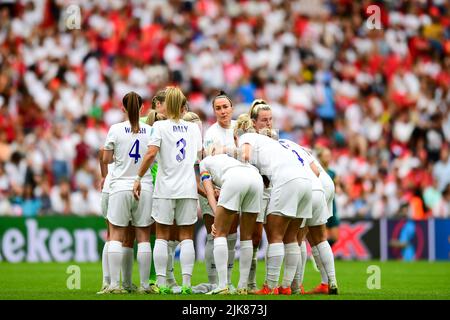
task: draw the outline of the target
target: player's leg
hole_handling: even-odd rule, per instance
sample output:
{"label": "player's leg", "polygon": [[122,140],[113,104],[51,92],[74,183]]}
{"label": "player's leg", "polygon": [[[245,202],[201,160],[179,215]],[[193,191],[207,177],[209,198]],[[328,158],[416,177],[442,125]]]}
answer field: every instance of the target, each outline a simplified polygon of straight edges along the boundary
{"label": "player's leg", "polygon": [[102,287],[98,294],[102,293],[106,289],[107,289],[110,283],[110,276],[108,260],[108,249],[110,238],[110,228],[109,223],[107,219],[107,213],[109,193],[102,193],[101,203],[102,215],[105,217],[106,229],[105,243],[102,252]]}
{"label": "player's leg", "polygon": [[156,222],[156,236],[155,247],[153,253],[153,258],[155,266],[155,270],[157,278],[157,285],[160,290],[162,294],[171,293],[170,290],[167,290],[166,277],[167,266],[168,256],[168,242],[170,234],[170,225]]}
{"label": "player's leg", "polygon": [[[294,278],[291,287],[293,293],[304,293],[303,284],[303,280],[304,276],[307,257],[306,248],[305,237],[308,232],[308,228],[305,226],[299,229],[297,236],[297,241],[299,245],[300,249],[300,258]],[[304,221],[302,225],[305,223]]]}
{"label": "player's leg", "polygon": [[126,229],[125,237],[122,248],[123,249],[122,270],[122,284],[123,288],[129,292],[133,292],[137,290],[137,287],[132,283],[132,279],[134,259],[134,250],[135,230],[134,226],[132,226],[130,221],[130,225]]}
{"label": "player's leg", "polygon": [[227,240],[228,250],[227,274],[228,284],[233,291],[231,280],[232,282],[232,272],[234,264],[235,256],[236,249],[235,248],[237,240],[237,231],[239,224],[239,215],[235,215],[228,235],[226,236]]}
{"label": "player's leg", "polygon": [[239,294],[246,294],[247,292],[249,275],[252,263],[253,253],[253,236],[256,223],[257,213],[242,213],[240,217],[240,248],[239,271],[239,280],[237,292]]}
{"label": "player's leg", "polygon": [[175,209],[175,220],[178,226],[180,243],[180,259],[182,278],[182,283],[181,294],[189,294],[193,293],[191,285],[191,281],[195,260],[195,251],[193,239],[194,235],[194,227],[197,220],[197,211],[198,201],[195,199],[177,199]]}
{"label": "player's leg", "polygon": [[149,240],[150,234],[150,227],[153,222],[148,208],[152,206],[152,193],[148,191],[142,191],[141,196],[136,209],[132,214],[132,222],[135,227],[135,231],[136,239],[138,243],[137,256],[138,267],[139,269],[140,283],[138,291],[140,293],[155,293],[157,292],[154,287],[150,287],[148,283],[151,262],[152,260],[152,252]]}
{"label": "player's leg", "polygon": [[252,236],[252,240],[253,250],[251,266],[250,268],[248,282],[248,289],[249,293],[254,293],[257,289],[256,279],[257,257],[259,246],[261,242],[263,230],[263,223],[257,221],[255,224],[254,230]]}
{"label": "player's leg", "polygon": [[205,262],[206,270],[208,278],[208,282],[211,284],[217,284],[217,272],[214,260],[214,256],[213,252],[214,246],[214,238],[211,233],[211,227],[214,223],[214,214],[212,210],[208,204],[206,199],[201,196],[199,200],[202,213],[203,221],[207,233],[206,237],[205,252]]}
{"label": "player's leg", "polygon": [[279,294],[291,295],[291,286],[301,258],[300,253],[300,248],[298,244],[297,237],[298,231],[301,225],[302,219],[291,219],[283,239],[285,255],[284,262],[284,266],[285,266],[282,283],[279,289]]}
{"label": "player's leg", "polygon": [[178,226],[175,224],[170,227],[170,235],[168,245],[168,256],[167,273],[166,271],[167,277],[167,286],[172,288],[178,286],[174,276],[174,265],[175,255],[176,249],[179,243],[179,233]]}
{"label": "player's leg", "polygon": [[195,259],[195,250],[193,241],[194,231],[194,224],[191,225],[187,225],[179,226],[180,252],[180,259],[182,278],[182,283],[181,294],[192,294],[191,281]]}
{"label": "player's leg", "polygon": [[307,234],[307,239],[309,243],[311,246],[312,255],[315,262],[320,273],[321,277],[321,283],[312,290],[306,293],[310,294],[328,294],[328,276],[326,271],[322,263],[319,252],[316,246],[315,246],[310,233]]}
{"label": "player's leg", "polygon": [[216,212],[214,225],[216,230],[216,234],[214,240],[214,259],[218,276],[218,288],[210,293],[213,294],[228,293],[228,282],[229,284],[228,275],[228,256],[229,252],[228,248],[227,235],[229,234],[231,226],[232,225],[236,215],[236,212],[227,209],[221,206],[218,206]]}
{"label": "player's leg", "polygon": [[257,294],[278,294],[278,283],[280,275],[282,263],[285,255],[284,248],[283,239],[291,219],[285,216],[276,214],[269,214],[267,217],[267,222],[265,226],[269,244],[267,249],[266,258],[266,283],[261,290],[258,291]]}
{"label": "player's leg", "polygon": [[122,265],[123,253],[123,243],[125,239],[126,231],[129,221],[131,217],[130,212],[133,197],[132,192],[123,191],[112,194],[111,193],[109,198],[107,218],[110,224],[110,242],[108,248],[108,259],[111,281],[110,285],[108,288],[107,292],[114,293],[127,293],[120,285],[120,273]]}
{"label": "player's leg", "polygon": [[334,256],[331,248],[327,240],[327,236],[325,224],[314,226],[308,226],[311,234],[311,239],[313,243],[313,247],[316,247],[319,253],[320,259],[327,274],[328,278],[328,283],[329,287],[328,294],[337,294],[338,292],[336,277],[335,273]]}
{"label": "player's leg", "polygon": [[167,287],[166,278],[168,255],[168,243],[170,235],[170,227],[174,222],[175,206],[176,200],[172,199],[158,198],[154,198],[152,205],[152,213],[151,215],[155,222],[156,226],[156,237],[155,246],[153,252],[153,258],[157,280],[158,291],[162,294],[167,294],[173,292]]}
{"label": "player's leg", "polygon": [[140,284],[138,292],[143,293],[155,293],[151,287],[149,286],[148,281],[150,271],[150,267],[152,259],[152,253],[151,246],[149,241],[150,231],[150,226],[144,227],[135,227],[136,239],[138,243],[137,258],[138,265],[139,269],[140,280]]}

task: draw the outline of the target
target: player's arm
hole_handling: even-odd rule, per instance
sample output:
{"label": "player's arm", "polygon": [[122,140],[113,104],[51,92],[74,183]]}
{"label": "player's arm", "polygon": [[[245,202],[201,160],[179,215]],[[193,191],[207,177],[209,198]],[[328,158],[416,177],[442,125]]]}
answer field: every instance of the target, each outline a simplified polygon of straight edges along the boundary
{"label": "player's arm", "polygon": [[212,179],[208,178],[206,179],[202,179],[202,183],[204,188],[206,192],[206,197],[210,206],[215,214],[216,211],[217,209],[217,202],[215,196],[214,187],[212,181]]}
{"label": "player's arm", "polygon": [[206,192],[200,180],[200,172],[199,165],[197,162],[194,166],[195,173],[197,185],[197,193],[206,198],[207,196]]}
{"label": "player's arm", "polygon": [[135,180],[133,188],[133,192],[134,196],[137,200],[139,200],[141,188],[141,184],[140,182],[142,178],[149,169],[150,165],[154,162],[155,158],[158,153],[160,149],[158,146],[153,145],[149,145],[149,146],[138,171],[138,175]]}
{"label": "player's arm", "polygon": [[98,153],[98,158],[100,167],[101,175],[102,179],[101,180],[100,189],[102,190],[104,185],[105,179],[108,173],[108,167],[107,165],[103,163],[103,154],[104,149],[102,148],[101,147]]}
{"label": "player's arm", "polygon": [[114,161],[114,156],[113,158],[114,152],[114,150],[103,150],[103,155],[102,160],[103,158],[103,165],[105,165],[106,166]]}
{"label": "player's arm", "polygon": [[319,177],[320,173],[319,169],[314,162],[311,162],[310,165],[311,170],[312,170],[317,177]]}

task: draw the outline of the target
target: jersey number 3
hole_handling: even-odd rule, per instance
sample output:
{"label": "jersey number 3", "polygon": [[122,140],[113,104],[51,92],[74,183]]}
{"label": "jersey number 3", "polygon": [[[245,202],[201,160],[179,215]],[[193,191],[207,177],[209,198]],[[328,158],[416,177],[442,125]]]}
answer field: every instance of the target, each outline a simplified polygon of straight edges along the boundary
{"label": "jersey number 3", "polygon": [[179,152],[176,157],[176,160],[179,162],[183,161],[185,159],[186,153],[185,146],[186,148],[186,142],[183,138],[176,142],[176,147],[179,148]]}
{"label": "jersey number 3", "polygon": [[130,158],[134,158],[134,163],[136,164],[139,160],[140,157],[141,159],[141,155],[139,153],[139,141],[140,140],[136,139],[129,153]]}

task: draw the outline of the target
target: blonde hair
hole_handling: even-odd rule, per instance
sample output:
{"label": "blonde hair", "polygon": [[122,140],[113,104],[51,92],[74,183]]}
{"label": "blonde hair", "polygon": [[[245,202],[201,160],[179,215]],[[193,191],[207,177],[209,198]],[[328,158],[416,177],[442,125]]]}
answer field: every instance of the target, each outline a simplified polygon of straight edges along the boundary
{"label": "blonde hair", "polygon": [[245,113],[243,114],[242,114],[237,118],[235,127],[234,132],[234,136],[238,137],[243,134],[248,133],[256,133],[252,120],[250,118],[249,114]]}
{"label": "blonde hair", "polygon": [[183,120],[190,122],[201,122],[200,118],[196,113],[192,112],[186,112],[183,116]]}
{"label": "blonde hair", "polygon": [[276,131],[269,128],[264,128],[258,131],[259,134],[264,135],[275,140],[278,140],[279,138],[279,137]]}
{"label": "blonde hair", "polygon": [[184,106],[185,108],[187,101],[187,99],[181,90],[177,87],[171,87],[166,89],[166,100],[167,118],[170,119],[177,120],[177,121],[181,119],[182,115],[181,111]]}
{"label": "blonde hair", "polygon": [[165,115],[161,113],[159,113],[152,109],[153,110],[150,110],[147,116],[146,123],[147,124],[151,126],[153,126],[153,125],[156,121],[165,120],[167,119]]}
{"label": "blonde hair", "polygon": [[270,111],[272,110],[265,100],[261,99],[255,99],[252,103],[251,107],[249,111],[249,115],[252,120],[256,120],[258,117],[260,111],[262,110],[266,110]]}
{"label": "blonde hair", "polygon": [[162,89],[158,91],[157,92],[154,97],[153,96],[151,103],[152,101],[152,109],[155,109],[156,107],[156,102],[159,101],[160,103],[164,103],[165,102],[166,94],[166,89]]}

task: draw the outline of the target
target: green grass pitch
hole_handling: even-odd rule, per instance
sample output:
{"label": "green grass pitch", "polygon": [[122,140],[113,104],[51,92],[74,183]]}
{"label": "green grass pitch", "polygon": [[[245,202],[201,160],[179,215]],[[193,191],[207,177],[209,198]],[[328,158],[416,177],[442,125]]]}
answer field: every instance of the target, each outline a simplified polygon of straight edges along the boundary
{"label": "green grass pitch", "polygon": [[[347,300],[376,299],[443,299],[450,300],[450,263],[446,262],[391,262],[368,261],[363,262],[349,261],[336,261],[336,271],[340,291],[339,296],[314,295],[272,296],[221,296],[193,295],[186,296],[174,295],[140,295],[136,294],[116,295],[95,295],[101,285],[101,263],[85,263],[77,264],[80,268],[80,289],[69,290],[66,283],[70,275],[66,270],[72,263],[22,263],[18,264],[0,263],[0,300],[8,299],[19,300],[25,299],[88,300],[121,299],[125,300],[158,299],[175,299],[204,300],[208,299],[233,300],[237,299],[250,300],[276,299],[285,300],[314,300],[325,299],[332,300],[343,299]],[[314,270],[309,260],[306,267],[304,286],[307,291],[320,282],[320,274]],[[367,284],[369,277],[373,274],[367,271],[370,265],[375,265],[379,267],[381,272],[381,289],[368,289]],[[206,281],[206,272],[204,264],[196,262],[192,281],[194,285]],[[261,260],[258,266],[257,281],[260,286],[264,279],[264,264]],[[238,283],[238,263],[236,262],[233,278],[233,285]],[[177,260],[175,267],[176,278],[180,282],[180,266]],[[137,262],[134,267],[133,280],[138,283]]]}

